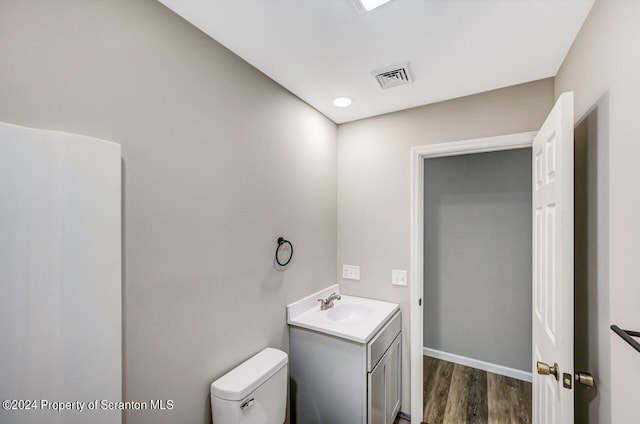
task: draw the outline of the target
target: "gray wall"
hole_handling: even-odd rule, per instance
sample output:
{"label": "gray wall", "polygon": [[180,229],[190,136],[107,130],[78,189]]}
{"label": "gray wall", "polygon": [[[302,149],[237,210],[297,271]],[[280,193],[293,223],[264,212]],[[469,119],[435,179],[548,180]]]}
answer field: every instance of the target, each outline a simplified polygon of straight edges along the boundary
{"label": "gray wall", "polygon": [[590,350],[597,353],[590,360],[599,362],[596,378],[599,385],[599,398],[588,406],[592,422],[624,424],[638,422],[638,382],[640,378],[640,362],[638,354],[608,328],[612,323],[626,329],[640,329],[640,291],[638,249],[640,237],[640,201],[638,156],[640,158],[640,120],[637,115],[640,110],[640,49],[640,2],[632,0],[597,0],[559,71],[555,80],[555,96],[567,91],[574,91],[576,100],[575,117],[579,120],[597,107],[597,237],[598,243],[597,260],[598,320],[590,324],[597,326],[597,344],[590,343]]}
{"label": "gray wall", "polygon": [[424,173],[424,346],[430,348],[529,372],[531,368],[531,307],[532,303],[531,246],[531,148],[506,151],[426,159]]}
{"label": "gray wall", "polygon": [[[411,147],[497,135],[538,130],[553,105],[553,80],[547,79],[353,122],[338,126],[338,258],[336,274],[343,291],[348,294],[381,299],[399,303],[404,317],[403,328],[405,336],[410,334],[409,287],[391,286],[391,269],[410,269],[410,235]],[[402,411],[410,411],[410,355],[409,336],[403,339],[403,400]],[[341,264],[361,265],[361,281],[341,280]]]}
{"label": "gray wall", "polygon": [[[174,399],[175,409],[169,412],[128,412],[127,423],[205,423],[210,421],[209,383],[224,372],[267,345],[287,349],[285,305],[335,281],[336,255],[336,125],[154,0],[65,0],[59,1],[7,0],[0,2],[0,121],[41,128],[62,130],[112,140],[122,145],[124,168],[124,386],[126,400]],[[275,271],[272,263],[277,235],[285,235],[295,244],[296,256],[285,272]]]}

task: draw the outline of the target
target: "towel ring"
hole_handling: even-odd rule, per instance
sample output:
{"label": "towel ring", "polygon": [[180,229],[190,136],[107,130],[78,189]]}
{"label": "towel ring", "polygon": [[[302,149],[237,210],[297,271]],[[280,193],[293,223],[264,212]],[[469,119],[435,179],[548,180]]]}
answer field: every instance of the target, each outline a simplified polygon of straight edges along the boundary
{"label": "towel ring", "polygon": [[[279,266],[284,267],[289,264],[292,259],[293,255],[293,247],[290,241],[287,240],[280,236],[277,240],[278,247],[277,245],[275,256],[275,260]],[[285,263],[280,262],[278,255],[280,247],[281,247],[285,244],[288,244],[290,248],[290,255],[288,259]]]}

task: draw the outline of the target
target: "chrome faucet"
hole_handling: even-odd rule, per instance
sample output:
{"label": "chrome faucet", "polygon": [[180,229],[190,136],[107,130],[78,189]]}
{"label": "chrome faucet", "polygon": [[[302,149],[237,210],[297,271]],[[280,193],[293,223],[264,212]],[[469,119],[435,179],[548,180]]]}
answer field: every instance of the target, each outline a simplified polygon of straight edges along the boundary
{"label": "chrome faucet", "polygon": [[319,302],[321,302],[320,309],[322,310],[326,310],[331,308],[335,305],[333,304],[334,300],[340,300],[341,296],[335,293],[332,293],[326,300],[324,299],[318,299]]}

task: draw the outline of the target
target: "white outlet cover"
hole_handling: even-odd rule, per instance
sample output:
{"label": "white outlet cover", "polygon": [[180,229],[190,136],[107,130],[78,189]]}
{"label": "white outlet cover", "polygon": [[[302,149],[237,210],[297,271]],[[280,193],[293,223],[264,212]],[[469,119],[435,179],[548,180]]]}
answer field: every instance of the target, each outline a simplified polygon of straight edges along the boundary
{"label": "white outlet cover", "polygon": [[402,286],[406,286],[408,285],[407,276],[407,271],[405,270],[392,270],[392,283],[393,285]]}
{"label": "white outlet cover", "polygon": [[360,280],[360,267],[355,265],[347,265],[343,264],[343,266],[342,275],[343,279],[356,280]]}

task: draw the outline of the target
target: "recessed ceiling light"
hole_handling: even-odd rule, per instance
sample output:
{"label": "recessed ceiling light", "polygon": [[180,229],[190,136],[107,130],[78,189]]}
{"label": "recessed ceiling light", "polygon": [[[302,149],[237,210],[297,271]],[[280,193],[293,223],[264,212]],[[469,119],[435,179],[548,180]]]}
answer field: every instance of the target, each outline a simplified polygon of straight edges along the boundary
{"label": "recessed ceiling light", "polygon": [[368,12],[372,10],[385,4],[392,0],[352,0],[357,9],[364,12]]}
{"label": "recessed ceiling light", "polygon": [[333,100],[333,102],[334,106],[339,107],[346,107],[350,106],[353,102],[352,98],[346,97],[338,97]]}

